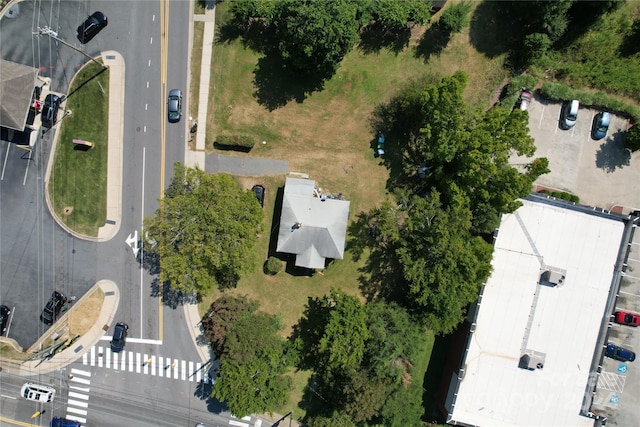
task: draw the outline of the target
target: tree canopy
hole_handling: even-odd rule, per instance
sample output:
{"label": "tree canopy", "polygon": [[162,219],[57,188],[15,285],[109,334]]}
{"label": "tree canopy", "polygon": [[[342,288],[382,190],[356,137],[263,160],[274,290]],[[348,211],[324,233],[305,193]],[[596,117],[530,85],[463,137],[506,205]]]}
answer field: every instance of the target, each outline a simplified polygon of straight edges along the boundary
{"label": "tree canopy", "polygon": [[222,174],[208,174],[197,168],[189,168],[177,163],[172,181],[154,216],[145,218],[147,250],[158,254],[160,262],[160,280],[168,283],[171,288],[178,291],[204,293],[217,287],[222,288],[235,286],[241,274],[253,266],[254,258],[252,249],[262,226],[263,212],[253,193],[248,190],[242,190],[230,176]]}
{"label": "tree canopy", "polygon": [[285,402],[291,387],[290,378],[283,375],[290,364],[286,343],[278,333],[282,326],[276,317],[257,311],[258,304],[244,297],[223,296],[215,301],[203,318],[203,324],[207,338],[212,339],[212,345],[220,360],[219,377],[212,392],[212,396],[226,403],[230,411],[237,416],[274,410],[278,406]]}

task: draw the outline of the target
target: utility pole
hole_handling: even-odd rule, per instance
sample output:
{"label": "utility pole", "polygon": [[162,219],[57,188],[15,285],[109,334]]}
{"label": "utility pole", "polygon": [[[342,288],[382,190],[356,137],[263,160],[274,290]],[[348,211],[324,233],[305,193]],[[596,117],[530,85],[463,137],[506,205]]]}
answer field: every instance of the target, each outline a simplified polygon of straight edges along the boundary
{"label": "utility pole", "polygon": [[79,49],[65,41],[59,38],[58,39],[58,34],[47,26],[43,28],[38,27],[38,34],[44,34],[49,36],[55,40],[75,50],[91,60],[105,69],[108,68],[106,65],[101,63],[80,49]]}

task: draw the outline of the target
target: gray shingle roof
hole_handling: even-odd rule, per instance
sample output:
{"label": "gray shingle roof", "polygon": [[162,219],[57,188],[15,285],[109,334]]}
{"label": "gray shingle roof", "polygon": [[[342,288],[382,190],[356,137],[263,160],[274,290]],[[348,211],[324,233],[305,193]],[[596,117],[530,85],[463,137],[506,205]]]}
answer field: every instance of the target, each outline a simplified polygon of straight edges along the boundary
{"label": "gray shingle roof", "polygon": [[24,130],[26,123],[38,73],[38,69],[0,59],[0,126],[20,131]]}
{"label": "gray shingle roof", "polygon": [[277,246],[276,251],[296,255],[296,266],[311,268],[325,268],[325,258],[336,259],[343,259],[348,218],[350,202],[341,200],[327,198],[323,200],[314,195],[315,182],[308,179],[286,178]]}

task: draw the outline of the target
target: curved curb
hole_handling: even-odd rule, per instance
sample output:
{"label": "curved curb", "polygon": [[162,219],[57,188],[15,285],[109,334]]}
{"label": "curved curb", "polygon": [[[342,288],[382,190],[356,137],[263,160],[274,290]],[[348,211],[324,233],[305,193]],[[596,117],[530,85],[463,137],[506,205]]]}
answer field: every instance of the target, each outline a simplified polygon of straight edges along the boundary
{"label": "curved curb", "polygon": [[[44,190],[46,204],[51,215],[59,226],[70,234],[79,239],[96,242],[106,242],[115,237],[120,228],[122,213],[122,183],[123,161],[123,138],[125,74],[125,67],[124,60],[121,54],[115,51],[106,51],[101,53],[104,64],[109,67],[109,105],[108,138],[107,183],[106,209],[107,213],[107,223],[99,228],[97,237],[80,234],[66,225],[56,214],[50,198],[49,185],[52,170],[59,136],[59,132],[55,132],[45,174]],[[75,78],[83,67],[76,72]]]}
{"label": "curved curb", "polygon": [[[16,375],[25,376],[32,376],[51,372],[63,368],[79,359],[88,349],[97,344],[113,321],[119,305],[120,293],[118,286],[112,281],[108,280],[100,280],[75,303],[69,310],[70,312],[92,293],[92,291],[99,287],[104,293],[105,297],[97,320],[89,330],[68,348],[55,355],[47,361],[33,360],[22,363]],[[50,337],[49,332],[53,332],[55,325],[43,335],[39,341],[34,344],[35,347],[44,339]]]}

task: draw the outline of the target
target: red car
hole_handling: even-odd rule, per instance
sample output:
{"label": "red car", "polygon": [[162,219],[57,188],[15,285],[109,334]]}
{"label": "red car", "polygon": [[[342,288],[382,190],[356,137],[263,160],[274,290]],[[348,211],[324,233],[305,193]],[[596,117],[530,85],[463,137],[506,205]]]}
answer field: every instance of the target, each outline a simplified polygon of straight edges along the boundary
{"label": "red car", "polygon": [[636,327],[640,325],[640,315],[632,313],[619,311],[614,314],[616,324],[617,323]]}

